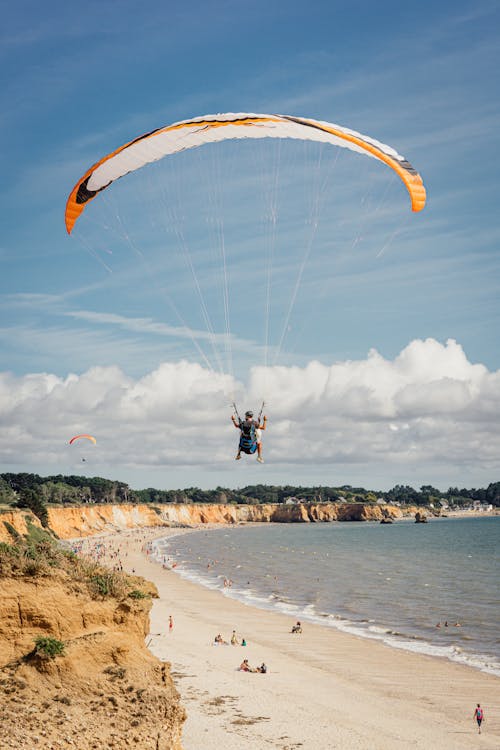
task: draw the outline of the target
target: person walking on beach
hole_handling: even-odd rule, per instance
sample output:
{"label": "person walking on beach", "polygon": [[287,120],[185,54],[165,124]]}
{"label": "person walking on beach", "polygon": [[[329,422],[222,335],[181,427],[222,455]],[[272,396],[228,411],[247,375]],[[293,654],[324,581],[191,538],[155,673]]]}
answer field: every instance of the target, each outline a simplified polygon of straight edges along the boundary
{"label": "person walking on beach", "polygon": [[481,725],[484,719],[484,713],[479,703],[478,703],[474,713],[474,717],[477,722],[478,726],[478,731],[480,735],[481,732]]}
{"label": "person walking on beach", "polygon": [[172,633],[174,625],[173,623],[173,619],[172,615],[169,615],[169,633]]}

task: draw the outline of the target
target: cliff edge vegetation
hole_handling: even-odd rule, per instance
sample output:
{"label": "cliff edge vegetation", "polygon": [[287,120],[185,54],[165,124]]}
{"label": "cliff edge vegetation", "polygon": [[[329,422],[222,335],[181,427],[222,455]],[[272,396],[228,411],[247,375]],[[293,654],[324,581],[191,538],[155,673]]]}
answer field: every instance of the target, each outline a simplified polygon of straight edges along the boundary
{"label": "cliff edge vegetation", "polygon": [[147,649],[144,642],[149,629],[151,598],[157,594],[154,587],[143,579],[114,572],[62,550],[48,533],[28,519],[24,536],[12,528],[9,542],[0,542],[0,578],[2,594],[0,601],[0,706],[1,746],[7,748],[53,750],[64,747],[82,750],[133,747],[143,750],[181,750],[181,730],[185,715],[170,675],[169,663],[160,663]]}

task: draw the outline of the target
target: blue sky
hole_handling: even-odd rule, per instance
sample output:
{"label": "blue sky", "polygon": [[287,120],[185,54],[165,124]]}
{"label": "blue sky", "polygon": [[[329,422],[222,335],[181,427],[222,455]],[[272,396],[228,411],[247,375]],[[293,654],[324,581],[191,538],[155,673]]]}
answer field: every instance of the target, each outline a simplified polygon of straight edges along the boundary
{"label": "blue sky", "polygon": [[[498,208],[500,15],[497,3],[421,3],[411,8],[398,3],[195,3],[183,8],[166,3],[149,2],[146,13],[137,3],[89,3],[83,8],[55,2],[10,5],[0,32],[1,119],[0,362],[3,381],[0,416],[5,442],[0,448],[1,470],[66,471],[74,456],[68,456],[63,433],[79,428],[102,435],[91,470],[130,481],[134,486],[235,485],[257,481],[390,486],[396,482],[481,485],[498,479],[498,435],[490,424],[498,404],[500,269]],[[404,187],[383,166],[353,154],[289,143],[227,144],[227,149],[187,154],[119,182],[90,205],[70,239],[63,223],[65,200],[76,180],[100,157],[141,133],[190,116],[229,111],[279,112],[338,122],[392,145],[418,168],[428,189],[428,204],[421,214],[412,216]],[[227,400],[235,393],[246,403],[270,397],[269,461],[260,475],[248,462],[238,471],[225,458],[234,448],[235,435],[225,428]],[[387,367],[395,373],[412,342],[433,341],[419,351],[404,387],[422,388],[420,361],[444,352],[456,366],[456,373],[445,364],[428,374],[420,412],[407,413],[391,390],[392,408],[366,418],[380,394]],[[372,395],[342,418],[336,403],[325,396],[323,376],[293,386],[301,392],[283,392],[285,382],[317,360],[323,368],[351,366],[349,403],[363,387]],[[250,369],[265,364],[266,261],[271,233],[267,217],[274,199],[278,210],[267,361],[284,369],[263,375]],[[235,382],[229,383],[219,245],[213,234],[215,220],[223,218]],[[116,398],[147,390],[154,404],[167,390],[172,399],[166,407],[133,416]],[[177,363],[206,364],[183,324],[189,326],[214,369],[184,375],[190,391],[179,397]],[[218,372],[194,279],[179,238],[186,244],[216,336],[223,373]],[[429,401],[429,389],[452,380],[462,394],[442,409],[443,398]],[[93,394],[54,401],[55,383],[68,395],[70,373]],[[149,424],[163,443],[158,454],[135,452]],[[126,451],[115,452],[106,442],[105,413],[111,433],[124,430],[131,436]],[[52,441],[41,453],[30,417],[44,420]],[[381,357],[368,383],[358,381],[360,369],[373,367],[372,349]],[[208,451],[199,447],[197,420],[206,421]],[[320,209],[318,232],[311,238],[313,208]],[[306,442],[303,460],[296,464],[296,445]],[[439,450],[429,437],[426,419],[431,420]],[[404,433],[409,445],[384,441]],[[216,211],[209,199],[211,190],[221,201]],[[296,297],[294,287],[307,254]],[[450,434],[462,436],[453,450]],[[485,368],[478,385],[477,366]]]}

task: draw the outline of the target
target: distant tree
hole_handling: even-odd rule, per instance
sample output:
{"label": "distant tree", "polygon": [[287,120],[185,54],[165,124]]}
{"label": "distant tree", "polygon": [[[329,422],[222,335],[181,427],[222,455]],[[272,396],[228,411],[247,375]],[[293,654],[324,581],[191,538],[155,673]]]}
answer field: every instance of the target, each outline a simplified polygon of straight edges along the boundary
{"label": "distant tree", "polygon": [[179,504],[194,503],[239,503],[243,504],[282,503],[289,497],[295,497],[305,502],[333,502],[342,497],[349,502],[372,502],[378,497],[382,497],[388,502],[397,502],[416,505],[434,503],[443,498],[447,499],[450,505],[468,505],[473,499],[500,507],[500,482],[492,483],[486,488],[461,489],[451,486],[444,494],[431,485],[423,485],[419,492],[409,485],[398,485],[386,492],[375,491],[349,485],[339,487],[317,486],[307,487],[288,485],[251,485],[235,490],[219,486],[213,490],[203,490],[197,487],[169,490],[150,488],[142,490],[132,490],[126,483],[98,477],[56,475],[45,477],[29,473],[2,473],[0,477],[0,502],[12,503],[20,500],[25,508],[27,501],[36,506],[34,496],[26,492],[32,491],[41,503],[82,503],[86,502],[107,503],[175,503]]}
{"label": "distant tree", "polygon": [[420,504],[421,496],[415,489],[407,485],[396,485],[394,488],[385,493],[385,498],[391,502],[399,502],[403,504],[412,504],[416,505]]}
{"label": "distant tree", "polygon": [[1,476],[15,492],[20,492],[24,490],[31,489],[33,490],[38,488],[43,483],[43,479],[39,475],[28,473],[3,473]]}
{"label": "distant tree", "polygon": [[500,507],[500,481],[495,483],[490,483],[486,490],[486,502],[490,503],[496,507]]}
{"label": "distant tree", "polygon": [[420,489],[420,504],[425,505],[435,505],[441,497],[441,492],[437,489],[430,485],[423,485]]}
{"label": "distant tree", "polygon": [[36,490],[28,488],[21,490],[18,494],[17,507],[30,509],[39,519],[44,527],[48,527],[48,516],[47,507],[41,497],[40,489]]}
{"label": "distant tree", "polygon": [[17,498],[16,494],[14,490],[7,481],[0,477],[0,504],[14,504]]}

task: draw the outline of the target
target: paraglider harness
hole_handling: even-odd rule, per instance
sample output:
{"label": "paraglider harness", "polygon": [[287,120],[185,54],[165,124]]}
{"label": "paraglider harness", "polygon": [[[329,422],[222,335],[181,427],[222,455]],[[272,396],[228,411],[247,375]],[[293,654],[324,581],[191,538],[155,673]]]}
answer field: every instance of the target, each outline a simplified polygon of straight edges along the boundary
{"label": "paraglider harness", "polygon": [[[238,425],[240,429],[240,433],[239,450],[250,455],[254,454],[257,449],[256,427],[255,420],[249,422],[240,418],[237,408],[233,401],[232,407],[233,405],[234,412],[238,420]],[[260,425],[263,410],[265,405],[263,401],[259,414],[257,424]]]}

